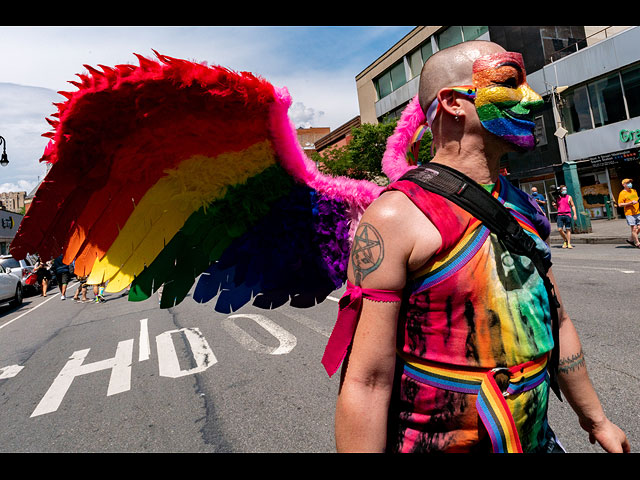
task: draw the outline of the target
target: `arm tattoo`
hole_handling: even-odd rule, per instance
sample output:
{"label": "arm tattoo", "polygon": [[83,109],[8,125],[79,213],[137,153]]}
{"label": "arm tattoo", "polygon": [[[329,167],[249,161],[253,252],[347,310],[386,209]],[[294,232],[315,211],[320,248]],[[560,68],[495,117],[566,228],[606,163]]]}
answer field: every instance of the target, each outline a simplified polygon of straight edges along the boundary
{"label": "arm tattoo", "polygon": [[566,374],[573,372],[582,368],[586,368],[586,365],[582,349],[579,353],[570,357],[560,359],[558,369],[559,373]]}
{"label": "arm tattoo", "polygon": [[351,257],[352,261],[355,279],[355,284],[359,286],[366,276],[378,268],[382,262],[384,255],[383,241],[381,236],[377,230],[371,225],[363,222],[359,227],[355,234]]}

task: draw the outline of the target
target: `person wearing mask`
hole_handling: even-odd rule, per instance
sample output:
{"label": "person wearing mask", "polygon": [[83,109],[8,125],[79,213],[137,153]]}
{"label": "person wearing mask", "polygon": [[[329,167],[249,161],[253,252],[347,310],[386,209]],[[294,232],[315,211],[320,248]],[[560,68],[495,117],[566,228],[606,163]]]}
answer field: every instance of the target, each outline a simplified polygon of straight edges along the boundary
{"label": "person wearing mask", "polygon": [[[349,263],[349,281],[336,327],[340,337],[325,353],[323,364],[331,376],[343,363],[334,421],[337,452],[483,452],[500,451],[547,452],[562,451],[546,418],[550,384],[537,375],[545,376],[548,355],[554,348],[548,297],[542,278],[520,256],[511,253],[471,215],[443,197],[424,190],[412,182],[398,180],[366,209],[356,231]],[[518,128],[544,100],[527,85],[523,57],[488,41],[470,41],[439,51],[427,60],[420,76],[419,101],[433,134],[436,154],[432,162],[459,171],[486,188],[525,218],[537,249],[548,256],[549,221],[525,194],[499,175],[500,158],[508,151],[535,147],[534,122],[528,120],[526,130]],[[590,439],[612,453],[631,451],[625,433],[607,418],[590,381],[576,328],[561,305],[559,311],[559,387]],[[476,389],[480,381],[493,394],[509,432],[500,429],[484,413],[483,395]],[[498,374],[508,368],[521,388],[515,396],[508,393],[509,376]],[[511,441],[508,445],[496,441],[507,433]]]}
{"label": "person wearing mask", "polygon": [[625,216],[628,224],[631,230],[631,238],[626,240],[630,245],[640,248],[640,242],[638,238],[638,233],[640,230],[640,207],[638,203],[639,198],[636,190],[632,188],[632,179],[625,178],[622,182],[623,189],[620,193],[618,199],[618,206],[623,207]]}
{"label": "person wearing mask", "polygon": [[547,204],[545,197],[539,193],[536,187],[532,187],[531,190],[531,195],[532,197],[545,215],[547,214],[546,209],[546,202]]}
{"label": "person wearing mask", "polygon": [[571,244],[571,239],[572,219],[577,221],[577,215],[575,205],[573,199],[567,192],[567,188],[565,185],[561,185],[559,189],[560,193],[557,202],[553,202],[553,206],[557,208],[557,228],[564,241],[562,248],[574,248]]}

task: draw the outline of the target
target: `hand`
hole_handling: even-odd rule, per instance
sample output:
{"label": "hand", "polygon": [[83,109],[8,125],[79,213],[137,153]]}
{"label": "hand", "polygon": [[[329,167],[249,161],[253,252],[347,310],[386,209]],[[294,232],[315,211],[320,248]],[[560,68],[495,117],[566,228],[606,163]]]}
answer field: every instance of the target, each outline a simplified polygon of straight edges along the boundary
{"label": "hand", "polygon": [[576,221],[577,221],[577,215],[574,214],[573,216],[573,220]]}
{"label": "hand", "polygon": [[613,453],[630,453],[630,446],[626,435],[618,426],[614,424],[606,417],[602,422],[594,424],[584,424],[580,422],[582,428],[589,433],[589,440],[592,445],[597,441],[606,452]]}

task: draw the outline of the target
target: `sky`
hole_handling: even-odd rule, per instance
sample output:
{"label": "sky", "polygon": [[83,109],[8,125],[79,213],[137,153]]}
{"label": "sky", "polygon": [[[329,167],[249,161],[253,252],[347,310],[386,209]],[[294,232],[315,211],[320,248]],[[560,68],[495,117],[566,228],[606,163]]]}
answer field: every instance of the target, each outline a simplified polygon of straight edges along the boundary
{"label": "sky", "polygon": [[0,192],[17,191],[31,191],[46,174],[46,164],[38,162],[48,141],[42,134],[52,130],[46,119],[58,109],[52,103],[66,100],[57,91],[75,91],[75,87],[67,82],[78,80],[77,74],[86,73],[85,64],[94,67],[100,65],[139,64],[134,54],[152,58],[155,50],[164,55],[214,65],[219,65],[238,71],[249,71],[264,78],[277,87],[287,87],[292,97],[289,115],[296,127],[328,127],[333,130],[359,114],[355,77],[415,27],[413,26],[250,26],[242,27],[222,26],[170,27],[80,26],[50,27],[0,26],[0,134],[4,139],[10,165],[0,168]]}

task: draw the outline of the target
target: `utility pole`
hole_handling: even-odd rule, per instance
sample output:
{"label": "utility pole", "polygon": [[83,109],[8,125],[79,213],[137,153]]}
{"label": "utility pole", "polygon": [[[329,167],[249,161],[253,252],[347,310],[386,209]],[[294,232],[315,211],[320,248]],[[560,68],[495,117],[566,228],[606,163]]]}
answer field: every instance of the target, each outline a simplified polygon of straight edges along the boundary
{"label": "utility pole", "polygon": [[568,159],[567,147],[565,137],[568,132],[562,125],[562,120],[558,109],[557,96],[568,87],[558,87],[546,83],[551,87],[552,105],[554,119],[556,123],[556,130],[554,133],[558,140],[560,154],[567,192],[573,200],[576,208],[577,218],[573,223],[572,233],[588,233],[592,232],[590,213],[585,209],[577,169],[577,164]]}

